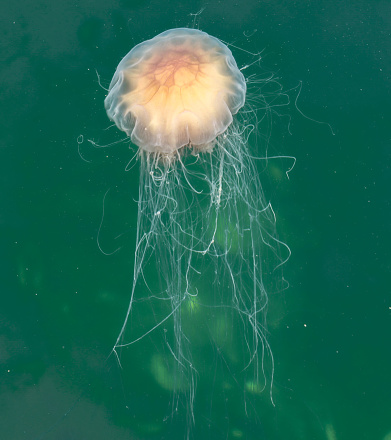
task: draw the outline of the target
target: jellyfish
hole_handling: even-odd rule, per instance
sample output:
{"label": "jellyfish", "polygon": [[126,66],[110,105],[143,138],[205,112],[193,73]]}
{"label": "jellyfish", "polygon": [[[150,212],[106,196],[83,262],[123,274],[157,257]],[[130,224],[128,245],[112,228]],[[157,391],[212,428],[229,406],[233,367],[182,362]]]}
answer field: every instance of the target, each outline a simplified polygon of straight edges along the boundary
{"label": "jellyfish", "polygon": [[194,425],[197,383],[204,377],[213,377],[213,364],[222,366],[223,373],[216,379],[223,389],[231,373],[234,382],[248,394],[258,394],[265,388],[272,389],[274,362],[267,336],[266,314],[268,306],[270,275],[282,259],[273,209],[263,193],[257,161],[250,149],[249,137],[257,131],[256,112],[246,101],[247,82],[228,47],[218,39],[196,29],[179,28],[166,31],[134,47],[120,62],[111,81],[105,103],[107,115],[130,139],[137,147],[140,173],[136,241],[129,306],[113,352],[128,350],[150,338],[155,338],[150,357],[150,371],[162,387],[172,392],[171,415],[185,411],[186,426]]}

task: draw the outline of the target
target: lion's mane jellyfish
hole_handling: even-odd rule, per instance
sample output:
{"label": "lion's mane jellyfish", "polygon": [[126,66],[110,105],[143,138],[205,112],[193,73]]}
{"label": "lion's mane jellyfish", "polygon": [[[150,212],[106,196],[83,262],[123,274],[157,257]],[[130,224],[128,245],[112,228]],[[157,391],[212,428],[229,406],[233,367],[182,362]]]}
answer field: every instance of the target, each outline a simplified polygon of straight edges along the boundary
{"label": "lion's mane jellyfish", "polygon": [[244,77],[238,68],[230,50],[218,40],[201,31],[190,29],[174,29],[162,33],[151,40],[139,44],[128,53],[120,63],[111,82],[105,105],[109,118],[131,138],[132,142],[147,152],[158,153],[171,157],[181,148],[190,145],[201,152],[212,148],[217,136],[223,133],[232,122],[232,117],[244,104],[246,88]]}
{"label": "lion's mane jellyfish", "polygon": [[266,313],[273,269],[282,261],[279,249],[281,244],[276,237],[274,212],[263,195],[258,164],[250,150],[250,137],[256,143],[263,137],[257,134],[258,117],[253,105],[262,101],[262,96],[255,97],[251,104],[245,104],[246,81],[230,51],[221,41],[199,30],[179,28],[167,31],[134,47],[119,64],[110,85],[105,104],[108,116],[139,148],[140,176],[138,206],[138,218],[133,277],[129,308],[114,348],[115,353],[121,346],[121,356],[139,350],[152,378],[173,397],[169,410],[172,414],[186,415],[184,422],[188,427],[194,424],[197,402],[195,395],[197,383],[210,393],[202,393],[205,402],[198,405],[206,410],[208,420],[219,410],[212,400],[231,398],[236,409],[241,399],[247,419],[255,417],[246,402],[249,397],[257,395],[267,386],[271,390],[273,378],[273,358],[266,335]]}

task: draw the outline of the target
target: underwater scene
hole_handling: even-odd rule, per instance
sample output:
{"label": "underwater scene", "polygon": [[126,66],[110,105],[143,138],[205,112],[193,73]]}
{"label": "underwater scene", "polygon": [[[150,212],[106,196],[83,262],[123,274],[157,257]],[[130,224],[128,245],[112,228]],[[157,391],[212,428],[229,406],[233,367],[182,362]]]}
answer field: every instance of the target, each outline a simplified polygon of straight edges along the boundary
{"label": "underwater scene", "polygon": [[387,38],[391,30],[391,9],[386,2],[345,4],[330,2],[249,1],[244,3],[131,1],[10,3],[1,19],[5,36],[2,70],[1,168],[2,184],[1,239],[0,428],[4,440],[139,439],[391,440],[390,328],[391,324],[390,267],[390,62]]}

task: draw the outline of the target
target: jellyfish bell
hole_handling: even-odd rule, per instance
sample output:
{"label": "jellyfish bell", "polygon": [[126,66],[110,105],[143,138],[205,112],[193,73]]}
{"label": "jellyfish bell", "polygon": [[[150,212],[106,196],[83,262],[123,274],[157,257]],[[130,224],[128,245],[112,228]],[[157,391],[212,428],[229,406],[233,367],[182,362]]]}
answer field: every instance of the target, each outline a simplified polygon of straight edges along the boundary
{"label": "jellyfish bell", "polygon": [[190,145],[197,151],[207,151],[211,149],[217,136],[224,132],[232,122],[233,116],[245,103],[246,83],[243,75],[238,68],[231,52],[222,42],[204,32],[194,29],[180,28],[166,31],[151,39],[135,46],[120,62],[110,84],[109,93],[105,100],[105,108],[110,119],[114,121],[118,128],[126,133],[139,148],[148,152],[159,153],[170,156],[183,147]]}
{"label": "jellyfish bell", "polygon": [[[259,128],[256,113],[245,103],[246,81],[230,51],[221,41],[196,29],[172,29],[134,47],[119,64],[110,85],[105,105],[108,116],[139,148],[140,169],[136,241],[130,298],[123,322],[113,349],[119,360],[142,345],[150,344],[151,353],[142,355],[155,383],[163,389],[172,391],[171,415],[183,412],[188,438],[190,429],[199,429],[198,437],[203,438],[205,433],[195,420],[221,420],[216,404],[211,404],[212,399],[224,399],[228,388],[236,411],[241,411],[242,417],[252,423],[248,410],[248,398],[258,396],[263,389],[268,387],[272,397],[274,362],[267,336],[266,315],[270,290],[270,273],[285,261],[280,248],[286,246],[277,239],[275,214],[263,191],[259,171],[248,137]],[[205,414],[197,415],[195,409],[197,381],[207,382],[205,389],[215,390],[213,396],[203,393]],[[266,113],[268,108],[267,100],[260,92],[253,102],[265,102]],[[268,81],[267,77],[256,81],[258,85]],[[232,429],[226,416],[227,426],[220,429]]]}

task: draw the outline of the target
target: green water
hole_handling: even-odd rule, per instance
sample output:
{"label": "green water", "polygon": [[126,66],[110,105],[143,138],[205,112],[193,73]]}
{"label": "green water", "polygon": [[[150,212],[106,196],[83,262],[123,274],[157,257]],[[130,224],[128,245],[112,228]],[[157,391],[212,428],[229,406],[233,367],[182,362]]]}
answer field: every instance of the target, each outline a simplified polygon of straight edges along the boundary
{"label": "green water", "polygon": [[[136,151],[126,143],[95,150],[85,139],[109,144],[121,136],[111,128],[103,107],[105,91],[99,86],[96,71],[106,87],[119,61],[134,45],[169,28],[194,25],[236,47],[231,47],[240,67],[254,60],[250,53],[263,51],[261,66],[242,72],[274,71],[286,91],[303,82],[297,106],[310,118],[330,124],[319,124],[302,116],[293,103],[297,92],[290,92],[293,102],[276,113],[270,153],[296,156],[297,164],[286,180],[284,173],[289,163],[279,162],[264,188],[277,216],[279,237],[290,245],[292,255],[283,272],[291,287],[271,297],[269,339],[275,357],[274,408],[267,393],[246,414],[235,398],[248,392],[224,388],[209,388],[210,378],[198,378],[198,402],[208,402],[213,411],[196,405],[194,434],[213,439],[383,439],[391,432],[390,413],[390,256],[390,79],[389,42],[391,10],[387,3],[358,1],[351,5],[328,1],[312,2],[266,1],[194,3],[187,0],[180,5],[139,1],[97,2],[30,3],[8,4],[0,20],[3,29],[1,79],[1,190],[0,427],[1,439],[183,439],[186,423],[179,417],[166,419],[171,395],[162,362],[150,343],[124,356],[122,370],[110,352],[119,332],[129,300],[137,217],[138,163],[128,173],[123,170]],[[99,238],[103,250],[114,255],[104,256],[97,244],[104,194],[110,188]],[[78,154],[78,136],[85,136]],[[206,9],[196,18],[188,15]]]}

